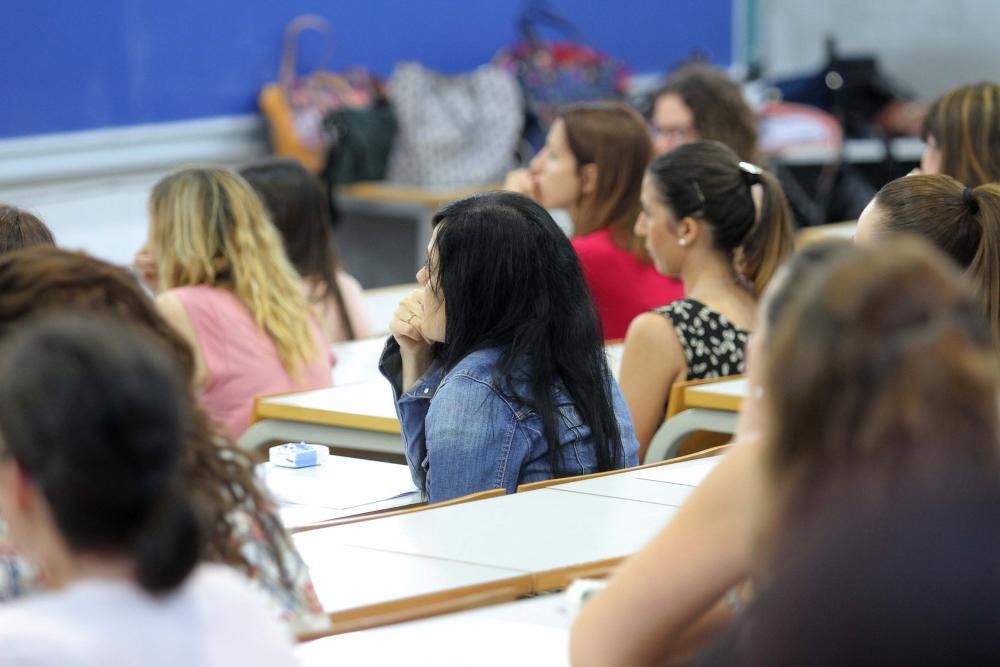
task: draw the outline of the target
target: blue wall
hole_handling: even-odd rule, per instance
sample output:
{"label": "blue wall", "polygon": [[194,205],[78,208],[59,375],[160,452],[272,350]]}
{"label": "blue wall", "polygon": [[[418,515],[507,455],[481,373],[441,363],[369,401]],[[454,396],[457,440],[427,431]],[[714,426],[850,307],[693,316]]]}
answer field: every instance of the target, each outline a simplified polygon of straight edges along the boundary
{"label": "blue wall", "polygon": [[[25,135],[253,112],[259,87],[277,75],[282,29],[288,20],[301,13],[321,13],[333,23],[337,42],[334,67],[362,63],[387,76],[397,61],[414,59],[449,73],[469,69],[490,60],[497,50],[515,39],[513,21],[523,0],[210,0],[36,0],[32,2],[5,2],[0,36],[0,90],[6,91],[0,109],[0,137]],[[552,0],[552,5],[577,24],[589,44],[618,56],[636,72],[659,71],[698,48],[717,63],[730,62],[731,0]],[[319,54],[318,41],[305,40],[302,49],[303,65]]]}

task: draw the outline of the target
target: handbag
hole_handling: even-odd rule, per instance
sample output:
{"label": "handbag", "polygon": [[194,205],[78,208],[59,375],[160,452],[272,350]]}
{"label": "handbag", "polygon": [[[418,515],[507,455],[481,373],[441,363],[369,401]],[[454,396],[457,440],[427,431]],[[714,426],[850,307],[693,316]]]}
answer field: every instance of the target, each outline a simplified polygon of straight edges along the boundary
{"label": "handbag", "polygon": [[[529,116],[525,135],[535,147],[539,145],[561,106],[576,102],[623,98],[628,84],[629,71],[623,64],[610,56],[586,45],[578,29],[570,22],[546,6],[533,6],[522,13],[517,23],[520,41],[499,53],[496,61],[515,76],[521,87]],[[564,34],[568,40],[548,43],[539,36],[537,28],[543,24],[548,24]]]}
{"label": "handbag", "polygon": [[433,71],[417,63],[398,64],[388,82],[389,94],[398,120],[398,132],[389,162],[389,176],[392,181],[432,188],[467,187],[499,182],[512,165],[523,122],[523,107],[518,84],[511,75],[495,65],[486,65],[470,73],[452,76]]}
{"label": "handbag", "polygon": [[[331,140],[324,127],[324,120],[330,113],[343,109],[364,109],[370,106],[376,98],[379,85],[375,77],[364,68],[355,68],[339,73],[323,70],[322,65],[328,61],[333,51],[332,31],[330,25],[324,18],[314,15],[303,15],[292,20],[285,29],[281,62],[278,81],[264,86],[259,97],[260,108],[267,121],[272,151],[276,154],[297,158],[314,173],[319,173],[325,164]],[[316,31],[323,36],[326,45],[318,68],[302,77],[296,75],[297,53],[300,36],[307,30]]]}

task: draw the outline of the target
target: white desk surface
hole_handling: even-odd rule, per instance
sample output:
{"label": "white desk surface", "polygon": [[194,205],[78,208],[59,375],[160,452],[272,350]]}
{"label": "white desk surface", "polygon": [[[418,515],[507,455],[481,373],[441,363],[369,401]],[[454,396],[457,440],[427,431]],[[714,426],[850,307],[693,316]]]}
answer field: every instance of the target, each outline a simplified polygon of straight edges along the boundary
{"label": "white desk surface", "polygon": [[632,471],[547,487],[551,490],[587,494],[634,501],[679,507],[693,491],[693,487],[688,485],[645,479],[641,477],[645,470]]}
{"label": "white desk surface", "polygon": [[261,404],[266,404],[269,408],[284,407],[318,411],[328,413],[341,413],[363,418],[373,418],[397,420],[391,385],[382,377],[358,383],[273,396],[261,399]]}
{"label": "white desk surface", "polygon": [[365,306],[375,333],[381,335],[389,334],[389,327],[393,315],[401,300],[414,290],[419,288],[419,284],[411,283],[380,288],[365,290],[363,294]]}
{"label": "white desk surface", "polygon": [[373,550],[336,544],[325,538],[324,529],[296,533],[292,536],[296,547],[308,566],[315,589],[325,611],[332,613],[466,587],[523,577],[525,573],[512,570],[380,550]]}
{"label": "white desk surface", "polygon": [[691,487],[698,486],[716,466],[723,457],[716,456],[707,458],[683,462],[671,465],[658,466],[644,469],[634,472],[639,479],[663,483],[663,482],[680,485],[687,485]]}
{"label": "white desk surface", "polygon": [[513,665],[569,666],[569,632],[572,620],[560,593],[544,596],[375,629],[332,636],[302,644],[295,651],[305,667],[348,665],[355,667],[471,667],[509,667]]}
{"label": "white desk surface", "polygon": [[412,482],[408,467],[404,465],[331,455],[323,465],[297,469],[275,466],[269,463],[260,463],[255,470],[277,503],[284,526],[290,529],[334,519],[414,504],[421,501],[421,496]]}
{"label": "white desk surface", "polygon": [[385,335],[376,337],[338,343],[332,346],[332,350],[336,358],[336,362],[332,371],[333,385],[338,386],[354,384],[383,379],[378,370],[378,361],[386,341]]}
{"label": "white desk surface", "polygon": [[537,573],[627,556],[640,550],[675,513],[676,507],[577,493],[543,489],[425,511],[310,531],[310,538],[328,545],[342,544],[452,560]]}

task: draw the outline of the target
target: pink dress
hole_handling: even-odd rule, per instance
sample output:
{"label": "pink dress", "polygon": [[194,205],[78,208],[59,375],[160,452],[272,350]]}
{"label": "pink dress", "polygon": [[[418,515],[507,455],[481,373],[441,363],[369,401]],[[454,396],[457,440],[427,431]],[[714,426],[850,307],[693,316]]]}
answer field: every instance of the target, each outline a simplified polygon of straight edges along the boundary
{"label": "pink dress", "polygon": [[312,320],[302,323],[311,330],[316,352],[306,366],[294,377],[285,370],[272,340],[258,325],[239,299],[228,290],[207,286],[189,286],[171,290],[181,302],[194,329],[206,369],[206,380],[199,397],[200,403],[212,419],[223,426],[234,441],[250,426],[255,396],[266,394],[284,393],[330,386],[333,356],[317,324]]}

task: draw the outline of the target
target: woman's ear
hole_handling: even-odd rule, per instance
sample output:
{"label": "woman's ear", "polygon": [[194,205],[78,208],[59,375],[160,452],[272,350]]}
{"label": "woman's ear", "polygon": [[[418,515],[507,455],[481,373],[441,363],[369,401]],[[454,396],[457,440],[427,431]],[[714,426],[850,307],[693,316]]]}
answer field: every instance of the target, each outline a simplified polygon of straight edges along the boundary
{"label": "woman's ear", "polygon": [[598,166],[594,163],[589,163],[584,165],[579,171],[580,185],[580,192],[582,196],[589,196],[596,193],[598,180]]}
{"label": "woman's ear", "polygon": [[690,248],[696,243],[702,232],[702,226],[700,222],[692,216],[686,216],[678,221],[676,228],[678,239],[685,239],[684,245]]}

